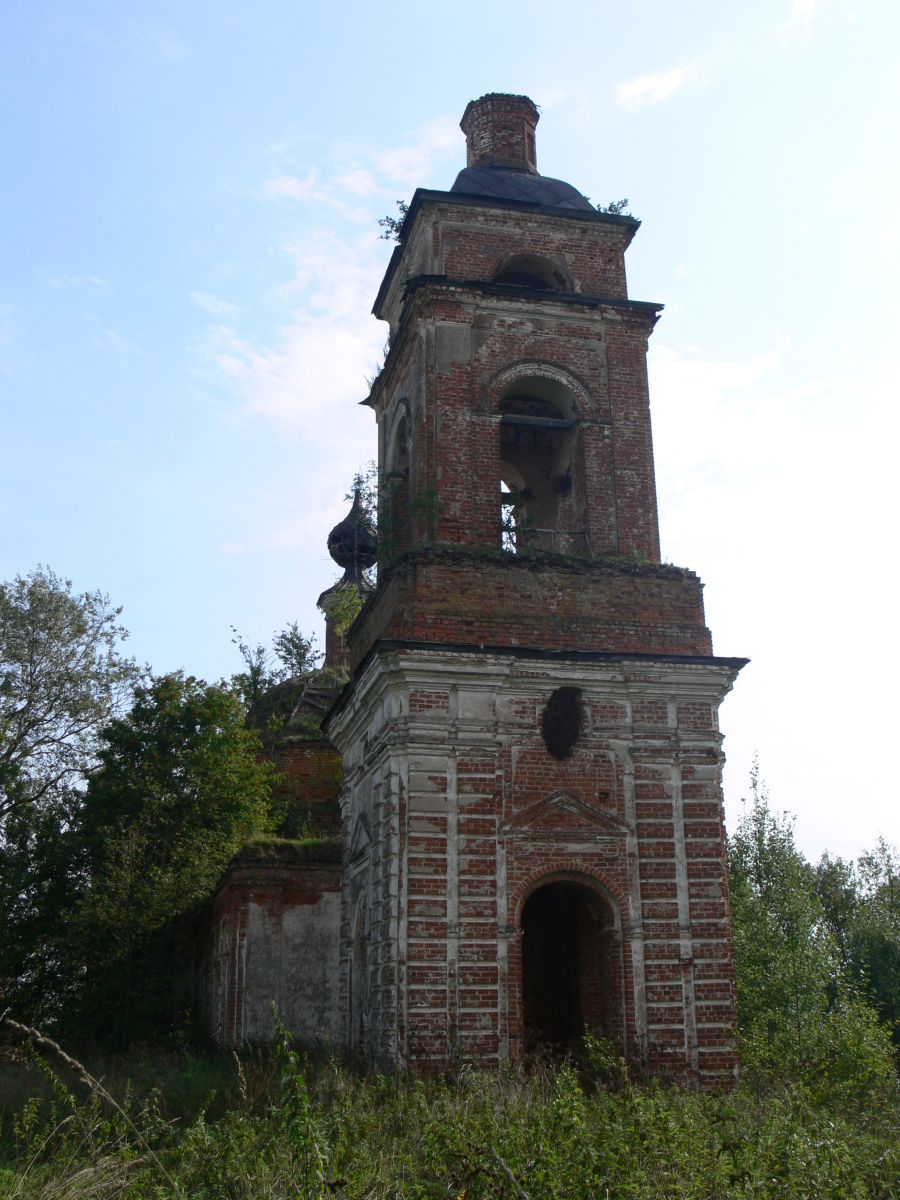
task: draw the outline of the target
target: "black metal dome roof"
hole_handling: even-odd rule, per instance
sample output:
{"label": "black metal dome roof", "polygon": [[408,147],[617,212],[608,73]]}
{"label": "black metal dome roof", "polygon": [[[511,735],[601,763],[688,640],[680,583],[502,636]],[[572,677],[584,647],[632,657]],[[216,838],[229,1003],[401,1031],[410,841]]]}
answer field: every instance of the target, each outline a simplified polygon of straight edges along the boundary
{"label": "black metal dome roof", "polygon": [[549,207],[556,207],[596,212],[595,206],[575,188],[564,181],[528,172],[501,167],[486,166],[482,167],[468,167],[460,171],[451,189],[451,192],[531,203]]}

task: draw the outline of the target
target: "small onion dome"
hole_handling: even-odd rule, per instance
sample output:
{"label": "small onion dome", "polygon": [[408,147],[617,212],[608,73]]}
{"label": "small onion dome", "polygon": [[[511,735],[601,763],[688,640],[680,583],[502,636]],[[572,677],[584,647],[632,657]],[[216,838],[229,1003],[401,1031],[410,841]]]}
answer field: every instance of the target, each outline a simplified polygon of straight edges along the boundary
{"label": "small onion dome", "polygon": [[362,573],[376,562],[376,539],[374,526],[364,510],[359,490],[357,488],[351,509],[347,516],[332,529],[327,538],[328,551],[333,559],[345,572],[342,582],[363,582]]}

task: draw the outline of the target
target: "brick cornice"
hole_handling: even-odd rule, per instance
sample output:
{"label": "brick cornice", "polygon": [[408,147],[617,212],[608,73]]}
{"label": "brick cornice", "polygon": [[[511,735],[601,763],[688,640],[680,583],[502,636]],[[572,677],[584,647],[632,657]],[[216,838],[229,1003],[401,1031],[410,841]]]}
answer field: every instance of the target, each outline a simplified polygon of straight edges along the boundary
{"label": "brick cornice", "polygon": [[448,192],[421,188],[416,190],[405,216],[399,241],[393,252],[375,300],[372,311],[376,316],[382,316],[382,309],[415,227],[424,215],[423,210],[438,205],[474,209],[503,211],[564,221],[618,227],[624,239],[623,251],[630,244],[642,223],[633,217],[593,211],[540,205],[531,202],[479,196],[460,192]]}
{"label": "brick cornice", "polygon": [[627,298],[594,295],[578,292],[549,291],[523,285],[500,283],[492,281],[453,279],[446,276],[424,274],[411,277],[406,283],[405,294],[407,298],[424,289],[432,289],[439,293],[467,291],[483,296],[539,302],[543,309],[550,310],[557,304],[563,307],[582,307],[594,310],[598,308],[611,307],[633,311],[649,318],[655,323],[664,307],[663,303],[631,300]]}

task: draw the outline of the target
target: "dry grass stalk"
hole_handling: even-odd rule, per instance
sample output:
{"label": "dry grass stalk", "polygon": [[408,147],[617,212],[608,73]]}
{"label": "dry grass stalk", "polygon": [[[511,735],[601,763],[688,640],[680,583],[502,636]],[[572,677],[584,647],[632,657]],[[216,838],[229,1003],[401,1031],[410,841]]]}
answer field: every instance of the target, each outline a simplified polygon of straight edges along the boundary
{"label": "dry grass stalk", "polygon": [[84,1065],[67,1053],[53,1040],[34,1028],[22,1024],[9,1017],[8,1010],[0,1016],[0,1025],[4,1025],[20,1037],[25,1039],[39,1050],[51,1052],[72,1071],[83,1084],[121,1115],[153,1162],[170,1185],[177,1196],[184,1196],[183,1191],[127,1112],[108,1091],[101,1082],[91,1075]]}

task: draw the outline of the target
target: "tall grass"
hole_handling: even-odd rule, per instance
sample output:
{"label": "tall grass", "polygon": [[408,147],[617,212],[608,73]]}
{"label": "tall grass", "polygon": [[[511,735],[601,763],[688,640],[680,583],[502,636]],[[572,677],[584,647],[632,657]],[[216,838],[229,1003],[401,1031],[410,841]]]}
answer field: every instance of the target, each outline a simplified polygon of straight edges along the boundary
{"label": "tall grass", "polygon": [[94,1197],[268,1200],[335,1197],[476,1200],[626,1200],[719,1200],[754,1197],[894,1200],[900,1191],[897,1095],[888,1092],[857,1108],[828,1106],[791,1084],[757,1090],[746,1084],[727,1096],[686,1093],[656,1085],[636,1086],[597,1054],[586,1061],[494,1074],[463,1067],[451,1077],[363,1076],[333,1060],[314,1063],[297,1054],[285,1037],[272,1053],[252,1053],[237,1059],[143,1052],[123,1061],[90,1064],[116,1104],[29,1054],[0,1068],[0,1198],[83,1200]]}

